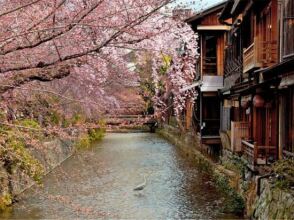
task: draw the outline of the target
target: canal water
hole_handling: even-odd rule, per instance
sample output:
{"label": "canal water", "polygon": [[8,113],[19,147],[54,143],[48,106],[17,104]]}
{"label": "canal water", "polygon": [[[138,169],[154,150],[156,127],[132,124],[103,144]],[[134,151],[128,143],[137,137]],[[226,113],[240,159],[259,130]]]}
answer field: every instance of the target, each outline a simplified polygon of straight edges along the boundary
{"label": "canal water", "polygon": [[[35,187],[25,192],[19,200],[12,208],[11,212],[0,215],[0,219],[84,219],[88,218],[95,219],[101,218],[110,219],[209,219],[237,218],[232,216],[221,213],[223,198],[216,190],[208,176],[200,172],[195,163],[184,156],[172,145],[155,134],[145,133],[131,133],[129,134],[107,134],[104,140],[96,144],[90,149],[79,152],[47,176],[44,181],[43,187]],[[141,192],[134,192],[133,188],[144,181],[144,174],[147,178],[146,188]]]}

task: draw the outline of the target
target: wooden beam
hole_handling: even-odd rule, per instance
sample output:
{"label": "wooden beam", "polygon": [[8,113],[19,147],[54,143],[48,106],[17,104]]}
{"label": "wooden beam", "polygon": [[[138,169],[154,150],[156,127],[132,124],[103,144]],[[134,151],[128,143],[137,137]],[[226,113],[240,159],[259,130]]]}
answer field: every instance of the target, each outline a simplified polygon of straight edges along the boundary
{"label": "wooden beam", "polygon": [[217,30],[224,31],[228,31],[232,28],[230,26],[224,25],[198,25],[197,28],[197,30]]}

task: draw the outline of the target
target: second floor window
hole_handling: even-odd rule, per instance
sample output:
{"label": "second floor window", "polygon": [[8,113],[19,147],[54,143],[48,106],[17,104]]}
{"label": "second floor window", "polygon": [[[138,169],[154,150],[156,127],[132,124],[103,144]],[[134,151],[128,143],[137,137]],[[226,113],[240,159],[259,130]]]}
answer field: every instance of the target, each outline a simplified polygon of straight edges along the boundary
{"label": "second floor window", "polygon": [[294,13],[294,1],[292,0],[285,0],[284,3],[284,35],[283,33],[284,39],[284,45],[283,52],[284,58],[291,57],[289,56],[294,56]]}
{"label": "second floor window", "polygon": [[213,35],[204,35],[203,42],[203,74],[206,75],[217,75],[217,37]]}

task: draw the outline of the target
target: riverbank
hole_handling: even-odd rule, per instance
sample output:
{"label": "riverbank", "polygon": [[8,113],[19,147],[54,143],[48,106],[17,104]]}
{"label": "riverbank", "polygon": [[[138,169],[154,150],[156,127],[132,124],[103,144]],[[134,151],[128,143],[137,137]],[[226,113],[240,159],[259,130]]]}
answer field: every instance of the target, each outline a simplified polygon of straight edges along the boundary
{"label": "riverbank", "polygon": [[[83,131],[75,129],[67,138],[63,137],[53,137],[45,138],[39,135],[34,137],[35,141],[39,140],[38,147],[34,147],[30,146],[24,142],[19,140],[13,136],[6,140],[6,144],[1,147],[4,149],[1,153],[6,154],[7,160],[2,161],[0,165],[0,211],[5,209],[14,203],[19,195],[36,184],[42,184],[42,179],[69,158],[73,156],[76,150],[90,147],[92,143],[101,140],[104,136],[105,130],[100,128],[91,128]],[[32,137],[34,133],[30,133],[30,137]]]}
{"label": "riverbank", "polygon": [[238,174],[235,172],[227,169],[219,164],[215,162],[214,158],[207,155],[203,152],[201,152],[200,146],[199,139],[191,133],[182,134],[175,128],[164,124],[163,128],[158,130],[158,134],[172,143],[180,149],[181,149],[184,154],[194,160],[199,168],[204,172],[206,172],[212,176],[215,183],[220,192],[224,195],[224,212],[228,213],[232,213],[242,215],[245,207],[245,203],[242,197],[236,189]]}
{"label": "riverbank", "polygon": [[[6,166],[2,163],[0,166],[1,174],[1,190],[0,207],[2,210],[11,205],[15,201],[17,196],[35,184],[41,184],[41,180],[37,181],[31,176],[27,172],[23,166],[16,164],[11,168]],[[42,173],[40,178],[44,177],[67,159],[72,156],[75,151],[74,142],[69,140],[64,140],[57,138],[49,141],[43,142],[42,149],[27,149],[27,152],[34,160],[39,165],[39,169],[42,169]]]}
{"label": "riverbank", "polygon": [[[284,188],[280,187],[281,183],[273,182],[269,181],[268,176],[263,177],[255,174],[248,169],[245,162],[241,158],[226,151],[225,150],[217,162],[204,150],[200,147],[199,138],[193,134],[188,132],[182,135],[176,128],[166,125],[157,132],[163,137],[180,148],[187,156],[192,157],[197,164],[205,171],[214,177],[214,180],[220,191],[224,193],[228,199],[225,202],[225,212],[243,213],[245,217],[256,219],[294,219],[294,191],[288,188]],[[281,182],[285,182],[285,180],[281,180]]]}

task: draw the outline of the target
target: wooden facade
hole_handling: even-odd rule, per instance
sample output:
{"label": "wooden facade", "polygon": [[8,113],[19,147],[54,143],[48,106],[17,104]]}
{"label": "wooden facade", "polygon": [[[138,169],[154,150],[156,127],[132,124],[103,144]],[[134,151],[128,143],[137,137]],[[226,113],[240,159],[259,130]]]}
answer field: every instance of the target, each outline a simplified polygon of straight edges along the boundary
{"label": "wooden facade", "polygon": [[294,0],[248,0],[244,1],[236,0],[231,0],[209,9],[187,20],[192,27],[200,36],[200,57],[197,67],[197,76],[194,85],[198,88],[199,96],[194,107],[193,120],[189,121],[187,125],[193,124],[196,131],[201,137],[201,143],[214,145],[220,142],[219,133],[227,135],[225,140],[230,140],[230,148],[226,143],[226,149],[240,155],[248,161],[248,167],[254,170],[257,166],[270,164],[277,160],[287,157],[294,157],[294,15]]}
{"label": "wooden facade", "polygon": [[231,152],[242,153],[247,160],[249,165],[253,170],[256,165],[264,165],[287,156],[294,156],[294,100],[293,96],[294,84],[294,18],[294,0],[264,0],[256,1],[252,0],[244,1],[232,0],[227,2],[219,18],[221,23],[230,25],[230,30],[227,34],[226,38],[224,62],[224,87],[220,92],[222,98],[221,117],[221,131],[231,134]]}
{"label": "wooden facade", "polygon": [[221,23],[218,18],[218,14],[222,11],[225,3],[220,4],[208,9],[189,19],[187,21],[199,35],[200,55],[200,61],[198,67],[199,74],[196,80],[197,80],[198,98],[195,105],[193,121],[194,127],[200,138],[202,144],[213,146],[220,144],[220,137],[219,133],[220,125],[220,99],[217,91],[223,87],[224,63],[224,54],[226,33],[229,29],[229,26]]}

